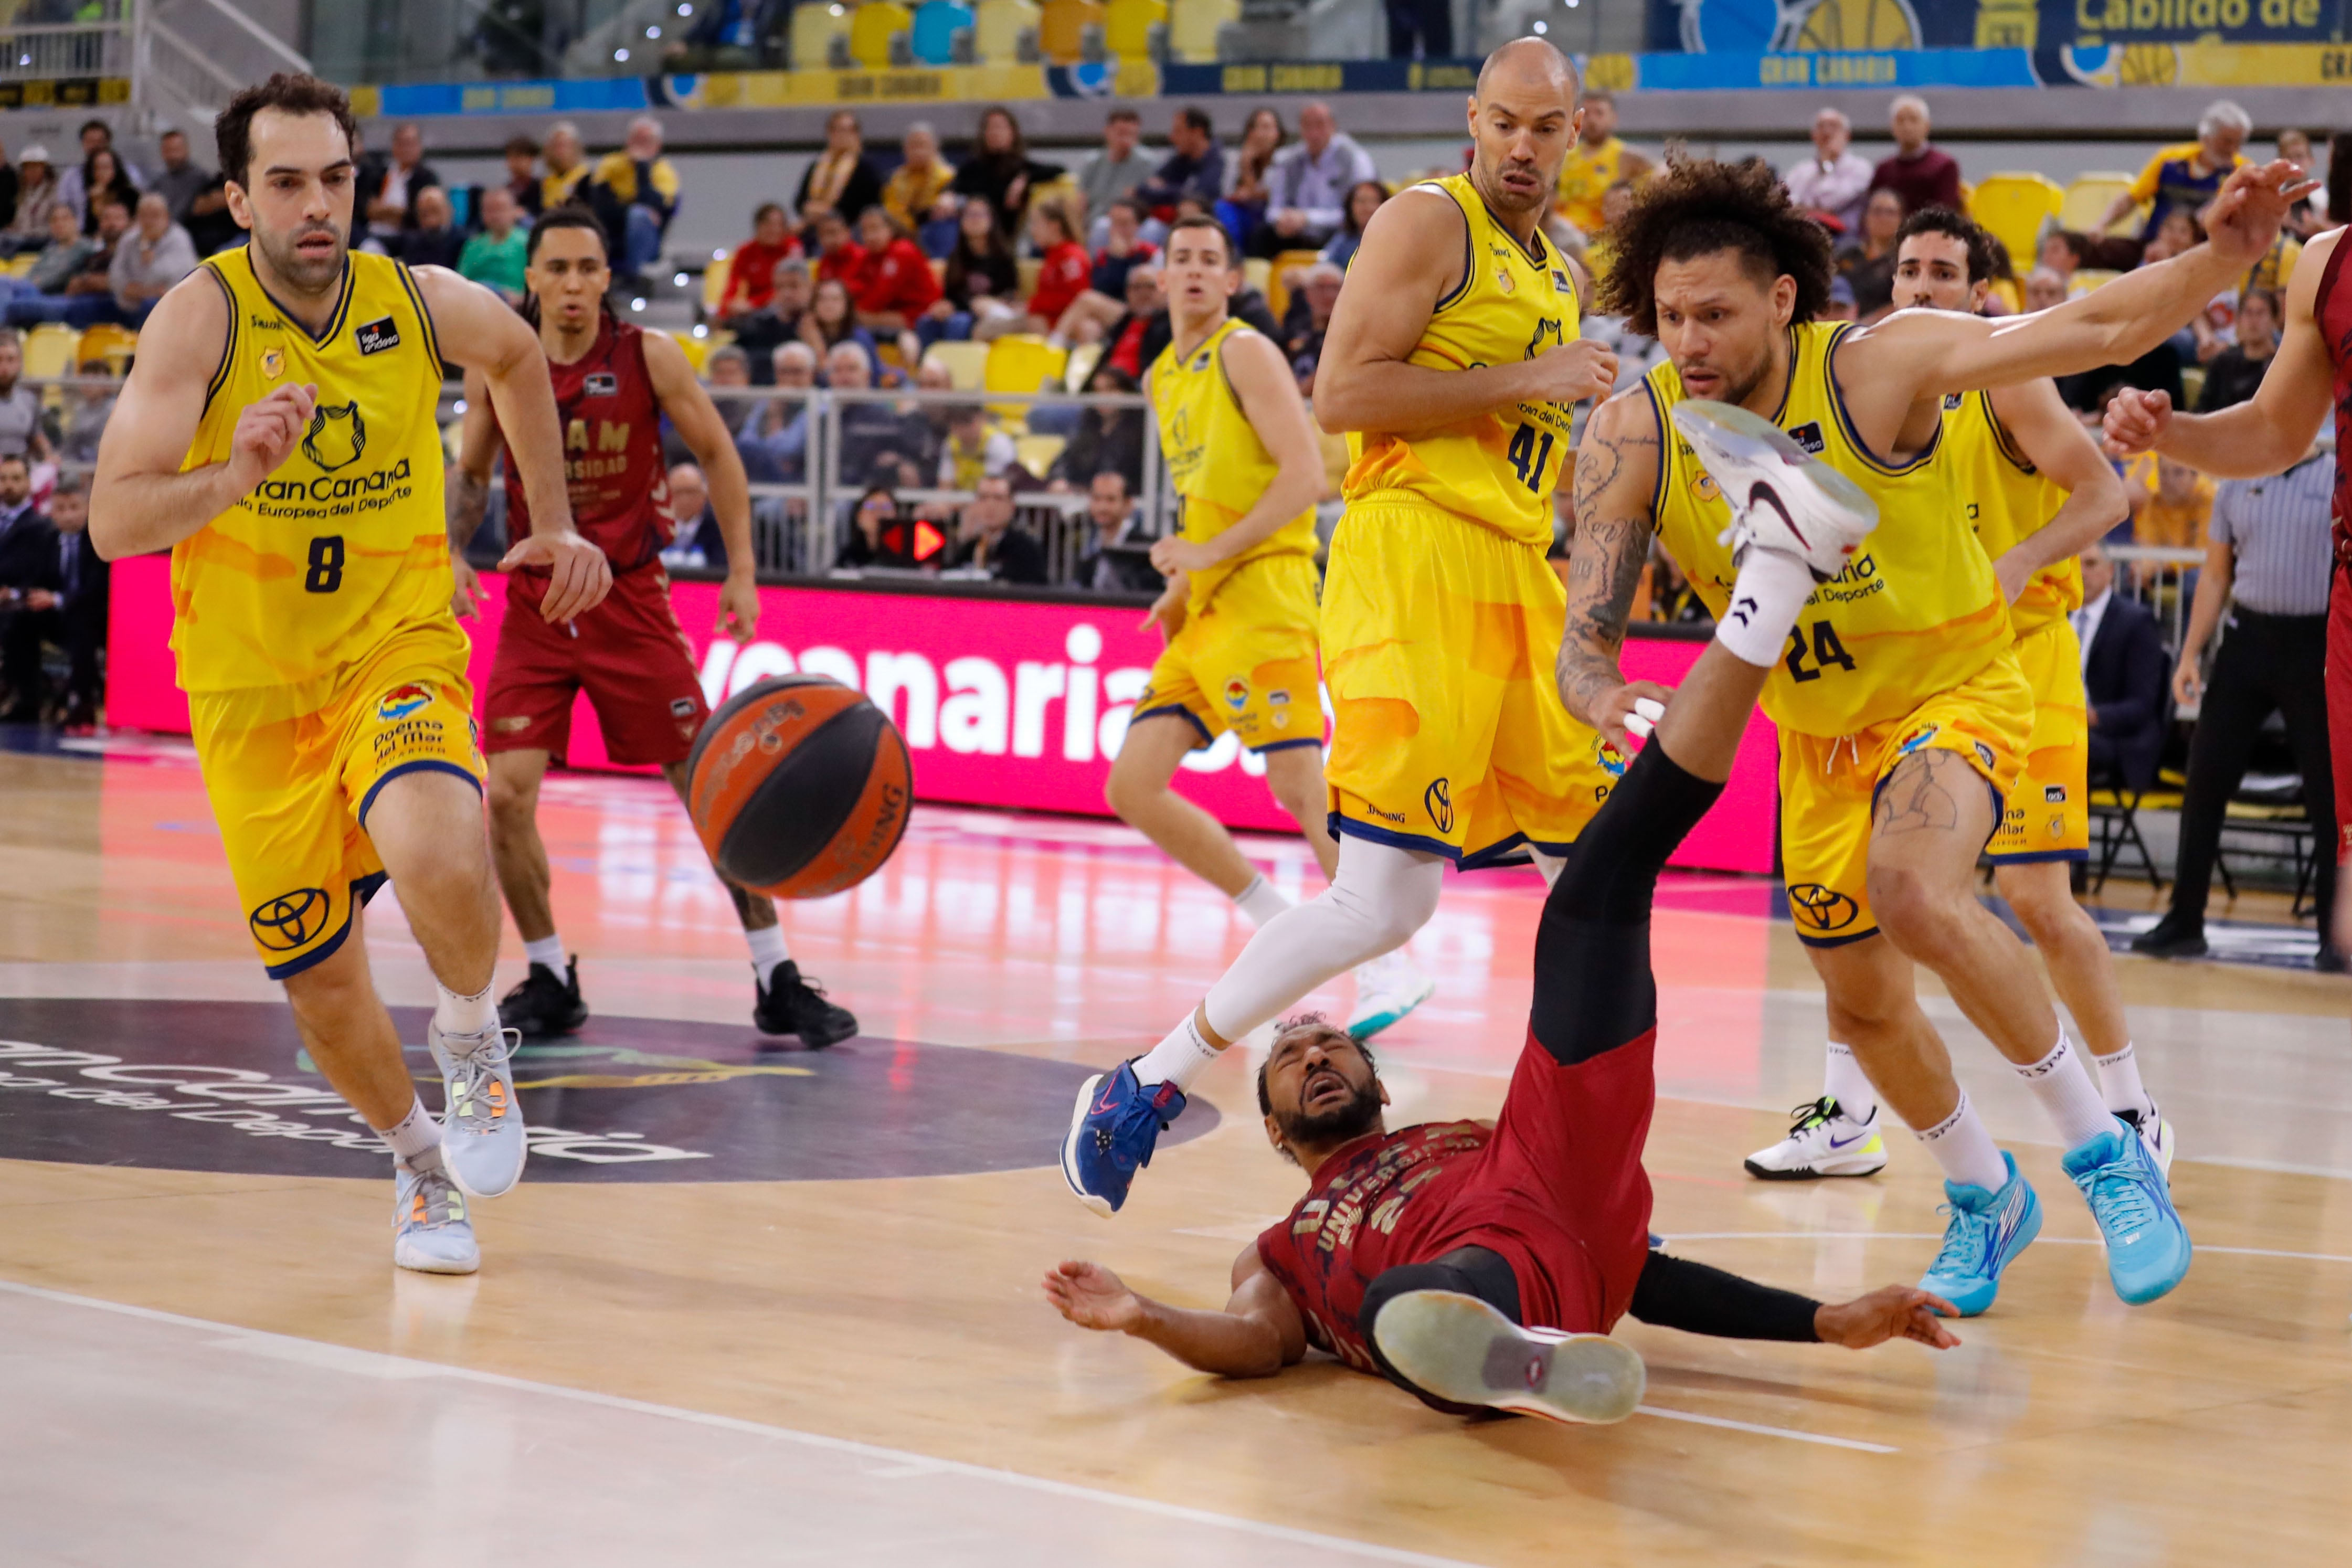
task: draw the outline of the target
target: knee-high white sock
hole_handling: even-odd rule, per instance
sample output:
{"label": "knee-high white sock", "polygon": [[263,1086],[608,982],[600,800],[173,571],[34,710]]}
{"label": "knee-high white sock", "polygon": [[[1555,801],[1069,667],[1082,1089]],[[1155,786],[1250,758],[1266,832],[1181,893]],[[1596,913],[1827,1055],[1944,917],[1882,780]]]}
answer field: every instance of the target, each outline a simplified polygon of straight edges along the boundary
{"label": "knee-high white sock", "polygon": [[1915,1135],[1936,1161],[1948,1183],[1978,1186],[1988,1192],[1998,1192],[2008,1183],[2007,1170],[2000,1151],[1964,1091],[1952,1113],[1933,1127],[1915,1131]]}
{"label": "knee-high white sock", "polygon": [[2063,1032],[2051,1053],[2032,1064],[2012,1064],[2014,1069],[2028,1084],[2051,1118],[2067,1148],[2074,1148],[2115,1128],[2115,1119],[2103,1103],[2099,1093]]}
{"label": "knee-high white sock", "polygon": [[1240,893],[1233,896],[1233,901],[1255,925],[1262,928],[1294,905],[1261,874],[1253,877],[1251,883]]}
{"label": "knee-high white sock", "polygon": [[1347,837],[1340,839],[1338,875],[1322,894],[1281,914],[1260,929],[1202,1005],[1209,1028],[1226,1040],[1237,1040],[1336,975],[1403,944],[1433,913],[1443,884],[1444,860],[1436,856]]}
{"label": "knee-high white sock", "polygon": [[1716,640],[1736,658],[1756,667],[1769,668],[1779,662],[1798,614],[1816,587],[1810,568],[1798,558],[1769,550],[1750,549],[1738,569],[1725,616],[1717,622]]}
{"label": "knee-high white sock", "polygon": [[413,1099],[411,1108],[404,1119],[391,1128],[375,1130],[401,1163],[414,1169],[423,1169],[438,1163],[442,1136],[441,1129],[423,1105],[420,1099]]}
{"label": "knee-high white sock", "polygon": [[1193,1015],[1190,1015],[1154,1048],[1133,1063],[1139,1081],[1146,1086],[1172,1081],[1180,1090],[1189,1093],[1195,1078],[1222,1054],[1221,1049],[1210,1044],[1198,1031]]}
{"label": "knee-high white sock", "polygon": [[536,941],[527,941],[524,945],[529,962],[545,966],[560,977],[566,972],[566,956],[560,934],[551,933],[546,938]]}
{"label": "knee-high white sock", "polygon": [[437,999],[434,1020],[444,1035],[471,1035],[498,1026],[498,1016],[489,984],[469,996],[455,993],[436,981]]}
{"label": "knee-high white sock", "polygon": [[745,929],[744,935],[756,977],[764,985],[778,966],[789,961],[791,954],[780,925],[759,930]]}
{"label": "knee-high white sock", "polygon": [[2136,1060],[2135,1046],[2128,1042],[2120,1051],[2108,1056],[2092,1056],[2102,1100],[2108,1111],[2118,1113],[2128,1111],[2144,1117],[2154,1112],[2154,1102],[2144,1087]]}
{"label": "knee-high white sock", "polygon": [[1832,1040],[1827,1044],[1824,1092],[1837,1103],[1843,1114],[1855,1122],[1867,1122],[1875,1115],[1879,1103],[1878,1097],[1849,1047]]}

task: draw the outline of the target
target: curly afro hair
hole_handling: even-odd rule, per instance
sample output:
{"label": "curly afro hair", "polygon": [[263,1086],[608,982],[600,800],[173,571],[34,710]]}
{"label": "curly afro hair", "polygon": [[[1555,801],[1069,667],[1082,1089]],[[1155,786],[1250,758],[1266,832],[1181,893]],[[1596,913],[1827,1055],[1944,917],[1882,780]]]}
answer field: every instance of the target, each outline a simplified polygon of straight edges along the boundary
{"label": "curly afro hair", "polygon": [[1654,285],[1657,268],[1664,261],[1685,261],[1727,249],[1740,253],[1753,276],[1765,284],[1784,274],[1797,283],[1793,321],[1811,321],[1827,307],[1833,273],[1829,234],[1820,223],[1792,204],[1777,173],[1759,158],[1734,163],[1693,159],[1677,163],[1637,190],[1632,209],[1610,229],[1615,251],[1595,304],[1602,314],[1624,317],[1636,334],[1656,336]]}

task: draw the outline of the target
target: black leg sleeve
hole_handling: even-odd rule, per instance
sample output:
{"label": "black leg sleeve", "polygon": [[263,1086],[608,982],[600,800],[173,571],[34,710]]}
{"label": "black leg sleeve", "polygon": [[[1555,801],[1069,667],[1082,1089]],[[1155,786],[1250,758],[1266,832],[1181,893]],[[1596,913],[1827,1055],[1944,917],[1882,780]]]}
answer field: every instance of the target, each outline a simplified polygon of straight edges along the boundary
{"label": "black leg sleeve", "polygon": [[1375,1330],[1379,1311],[1398,1296],[1415,1290],[1438,1290],[1476,1297],[1516,1323],[1521,1322],[1520,1295],[1515,1276],[1504,1258],[1489,1249],[1474,1246],[1456,1249],[1432,1262],[1402,1265],[1382,1271],[1367,1288],[1359,1317],[1359,1328],[1383,1375],[1432,1407],[1453,1415],[1486,1415],[1486,1407],[1459,1405],[1430,1394],[1399,1374],[1381,1352]]}
{"label": "black leg sleeve", "polygon": [[1800,1342],[1819,1342],[1813,1317],[1821,1303],[1798,1294],[1765,1286],[1704,1264],[1672,1258],[1654,1250],[1650,1253],[1629,1307],[1630,1315],[1645,1323],[1710,1336]]}
{"label": "black leg sleeve", "polygon": [[1649,922],[1656,882],[1669,857],[1719,796],[1724,786],[1686,773],[1654,741],[1643,748],[1577,843],[1547,900],[1537,938],[1531,1031],[1543,1048],[1565,1065],[1582,1061],[1637,1038],[1655,1023],[1655,988],[1649,958]]}

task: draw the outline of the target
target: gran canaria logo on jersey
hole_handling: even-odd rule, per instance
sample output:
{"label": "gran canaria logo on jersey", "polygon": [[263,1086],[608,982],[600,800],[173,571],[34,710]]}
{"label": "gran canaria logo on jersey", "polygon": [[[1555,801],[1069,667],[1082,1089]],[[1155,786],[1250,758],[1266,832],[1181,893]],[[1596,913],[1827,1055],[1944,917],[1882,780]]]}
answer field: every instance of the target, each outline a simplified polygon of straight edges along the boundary
{"label": "gran canaria logo on jersey", "polygon": [[[367,424],[357,399],[341,405],[317,404],[299,446],[301,457],[320,471],[311,478],[289,477],[286,468],[257,487],[248,504],[261,516],[313,521],[372,512],[413,499],[412,467],[405,456],[388,467],[345,473],[363,462],[369,445]],[[271,350],[263,355],[263,370],[279,351]]]}
{"label": "gran canaria logo on jersey", "polygon": [[366,430],[356,399],[341,405],[318,403],[300,447],[305,457],[321,468],[331,472],[356,462],[365,450]]}

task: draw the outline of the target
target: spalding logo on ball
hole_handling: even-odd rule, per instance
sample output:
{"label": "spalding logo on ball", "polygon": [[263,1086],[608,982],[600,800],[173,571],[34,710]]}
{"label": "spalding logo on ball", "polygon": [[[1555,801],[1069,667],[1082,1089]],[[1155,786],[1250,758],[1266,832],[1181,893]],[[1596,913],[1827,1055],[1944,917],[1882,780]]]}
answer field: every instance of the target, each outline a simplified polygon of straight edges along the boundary
{"label": "spalding logo on ball", "polygon": [[688,759],[688,802],[698,833],[718,870],[739,885],[773,898],[809,899],[828,896],[856,885],[879,868],[899,844],[911,807],[911,764],[903,739],[888,717],[860,693],[824,677],[794,674],[759,681],[733,696],[716,710],[701,731]]}

